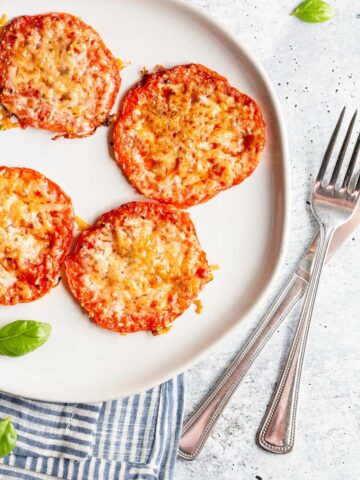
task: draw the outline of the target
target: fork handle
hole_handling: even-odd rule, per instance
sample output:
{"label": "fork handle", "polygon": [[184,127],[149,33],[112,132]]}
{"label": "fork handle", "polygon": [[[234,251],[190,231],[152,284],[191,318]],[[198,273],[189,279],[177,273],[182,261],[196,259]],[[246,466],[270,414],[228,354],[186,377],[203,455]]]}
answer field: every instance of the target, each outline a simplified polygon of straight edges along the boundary
{"label": "fork handle", "polygon": [[304,302],[300,318],[287,360],[273,396],[260,426],[257,439],[260,446],[271,453],[285,454],[291,451],[294,445],[297,407],[302,369],[310,324],[317,291],[326,255],[334,230],[321,225],[319,243],[309,284],[305,294]]}
{"label": "fork handle", "polygon": [[229,400],[250,367],[270,337],[292,308],[304,293],[307,281],[295,273],[288,282],[283,290],[276,300],[267,314],[249,340],[240,351],[223,374],[209,394],[204,399],[184,424],[178,452],[179,457],[185,460],[192,460],[197,457],[207,440],[216,422],[220,416]]}

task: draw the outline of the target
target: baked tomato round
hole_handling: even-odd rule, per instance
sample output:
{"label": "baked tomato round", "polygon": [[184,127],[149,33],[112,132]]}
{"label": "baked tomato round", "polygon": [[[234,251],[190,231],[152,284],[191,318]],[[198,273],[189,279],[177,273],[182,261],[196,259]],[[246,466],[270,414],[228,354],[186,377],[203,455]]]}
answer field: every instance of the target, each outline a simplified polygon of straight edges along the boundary
{"label": "baked tomato round", "polygon": [[114,147],[117,160],[133,186],[143,194],[164,203],[170,203],[180,207],[188,207],[208,200],[221,191],[240,183],[250,175],[258,164],[265,142],[265,124],[260,110],[255,101],[231,86],[225,78],[201,65],[189,64],[162,70],[146,75],[140,83],[133,87],[127,95],[114,131]]}
{"label": "baked tomato round", "polygon": [[8,111],[17,116],[23,127],[30,126],[62,133],[69,137],[89,135],[107,118],[114,103],[120,84],[119,70],[116,61],[96,31],[76,17],[62,13],[52,13],[43,15],[17,17],[5,27],[0,37],[0,101]]}
{"label": "baked tomato round", "polygon": [[94,322],[101,327],[123,333],[142,331],[150,331],[156,334],[163,333],[175,319],[187,309],[198,295],[203,287],[212,277],[205,254],[199,243],[194,226],[188,214],[170,206],[145,202],[131,202],[102,215],[94,225],[80,234],[75,251],[65,259],[65,268],[67,280],[72,293]]}
{"label": "baked tomato round", "polygon": [[38,172],[27,168],[11,168],[2,166],[0,170],[0,304],[7,305],[32,301],[42,296],[59,283],[59,271],[68,249],[73,233],[74,214],[70,198],[64,193],[60,187]]}

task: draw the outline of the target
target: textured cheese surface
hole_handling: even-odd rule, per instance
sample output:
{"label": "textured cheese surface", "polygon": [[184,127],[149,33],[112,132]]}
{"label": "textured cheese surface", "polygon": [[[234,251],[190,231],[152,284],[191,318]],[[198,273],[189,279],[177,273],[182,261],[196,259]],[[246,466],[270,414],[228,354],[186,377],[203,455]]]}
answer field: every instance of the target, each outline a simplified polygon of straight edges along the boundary
{"label": "textured cheese surface", "polygon": [[186,65],[148,75],[141,86],[135,87],[128,96],[114,136],[117,158],[134,186],[147,196],[183,206],[187,206],[208,199],[222,189],[228,188],[244,179],[253,171],[257,164],[264,145],[264,123],[256,103],[230,86],[225,79],[199,65]]}
{"label": "textured cheese surface", "polygon": [[[75,255],[70,256],[66,261],[66,269],[71,289],[80,300],[84,307],[95,320],[108,328],[124,332],[138,330],[160,330],[165,327],[188,307],[193,299],[197,297],[203,285],[210,277],[205,255],[200,246],[192,226],[187,218],[183,229],[181,223],[184,212],[172,213],[176,221],[158,216],[155,209],[164,207],[151,204],[150,214],[147,209],[147,204],[136,203],[138,211],[110,216],[110,221],[100,219],[91,231],[85,232],[84,237],[79,240],[80,247]],[[74,275],[74,264],[76,271]]]}
{"label": "textured cheese surface", "polygon": [[6,304],[32,300],[43,294],[56,283],[61,262],[67,249],[72,230],[73,216],[71,203],[67,196],[54,184],[45,177],[30,169],[0,167],[0,303]]}
{"label": "textured cheese surface", "polygon": [[0,42],[0,67],[3,72],[0,76],[0,101],[25,124],[75,135],[89,133],[105,120],[114,102],[119,84],[119,75],[115,60],[105,46],[97,33],[77,18],[66,14],[50,14],[31,17],[18,17],[5,29],[3,38]]}

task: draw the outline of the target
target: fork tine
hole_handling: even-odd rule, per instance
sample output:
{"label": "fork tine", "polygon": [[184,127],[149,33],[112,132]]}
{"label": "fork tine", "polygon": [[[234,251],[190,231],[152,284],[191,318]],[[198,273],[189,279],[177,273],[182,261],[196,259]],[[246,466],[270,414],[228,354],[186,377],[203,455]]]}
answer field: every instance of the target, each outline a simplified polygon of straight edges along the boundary
{"label": "fork tine", "polygon": [[360,133],[359,133],[349,164],[343,183],[343,188],[348,188],[352,177],[360,147]]}
{"label": "fork tine", "polygon": [[332,152],[339,132],[345,112],[345,107],[344,107],[340,115],[339,119],[335,128],[326,151],[321,165],[319,171],[316,181],[321,183],[322,181],[328,165],[330,158]]}
{"label": "fork tine", "polygon": [[347,132],[340,151],[330,182],[330,184],[335,185],[338,178],[339,174],[343,161],[348,145],[352,132],[354,124],[357,114],[357,110],[356,110],[349,125]]}
{"label": "fork tine", "polygon": [[[354,171],[356,160],[357,159],[360,149],[360,133],[359,133],[352,157],[353,162],[354,164],[352,168]],[[360,174],[359,172],[357,182],[354,191],[358,193],[360,192]],[[354,157],[354,161],[353,159]]]}

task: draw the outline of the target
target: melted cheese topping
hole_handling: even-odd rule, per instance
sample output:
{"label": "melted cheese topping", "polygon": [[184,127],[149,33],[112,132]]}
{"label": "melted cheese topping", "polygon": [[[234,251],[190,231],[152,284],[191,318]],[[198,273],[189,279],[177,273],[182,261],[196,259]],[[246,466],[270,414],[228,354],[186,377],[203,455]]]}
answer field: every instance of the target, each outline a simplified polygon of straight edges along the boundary
{"label": "melted cheese topping", "polygon": [[[258,162],[258,157],[264,142],[263,124],[258,123],[258,111],[255,103],[229,86],[226,81],[204,75],[202,71],[197,71],[197,66],[182,66],[151,75],[146,80],[144,86],[139,88],[130,115],[126,104],[123,122],[124,136],[120,141],[118,157],[123,165],[121,149],[125,149],[125,155],[131,155],[131,160],[137,165],[124,168],[141,192],[151,197],[180,204],[190,199],[200,200],[213,195],[220,189],[227,188],[250,174]],[[131,152],[127,151],[129,144],[132,148]]]}
{"label": "melted cheese topping", "polygon": [[15,37],[9,54],[9,48],[3,53],[6,65],[6,74],[0,99],[7,108],[21,119],[26,116],[25,120],[33,126],[58,131],[63,130],[71,134],[85,134],[90,132],[104,120],[112,106],[119,78],[115,61],[105,47],[97,33],[78,19],[69,15],[61,14],[51,14],[35,17],[20,17],[8,28]]}
{"label": "melted cheese topping", "polygon": [[[64,241],[57,237],[62,233],[58,231],[63,225],[65,216],[71,226],[72,210],[71,205],[65,197],[61,198],[57,189],[53,188],[45,177],[31,170],[1,167],[0,172],[0,303],[17,303],[17,301],[29,301],[34,295],[34,289],[39,288],[44,276],[48,276],[51,284],[56,283],[55,277],[58,273],[60,259],[64,256]],[[42,271],[42,275],[37,276],[36,271],[37,267]]]}
{"label": "melted cheese topping", "polygon": [[196,275],[198,255],[195,248],[189,250],[184,234],[180,233],[175,225],[163,222],[156,224],[152,221],[137,218],[126,221],[125,225],[111,229],[106,227],[98,232],[94,244],[94,249],[81,251],[81,256],[85,256],[88,271],[83,278],[88,289],[92,292],[96,299],[101,299],[106,301],[107,314],[121,318],[122,313],[125,309],[131,315],[143,314],[148,309],[162,310],[166,309],[170,295],[175,302],[178,293],[174,287],[174,279],[179,280],[178,290],[182,288],[181,280],[184,274],[189,279],[186,288],[196,293],[200,282]]}
{"label": "melted cheese topping", "polygon": [[[107,223],[87,235],[75,257],[76,262],[81,265],[81,274],[75,282],[83,288],[82,298],[88,298],[82,304],[90,313],[90,317],[99,316],[103,319],[108,319],[113,329],[126,330],[132,323],[145,317],[158,316],[161,324],[158,333],[164,328],[177,316],[190,305],[192,299],[196,297],[204,284],[209,280],[206,259],[195,236],[190,234],[187,230],[182,231],[176,224],[160,219],[150,219],[138,217],[130,217],[120,222]],[[72,261],[70,256],[66,262],[66,269]],[[206,273],[199,274],[199,269]],[[70,286],[74,283],[71,277]]]}

